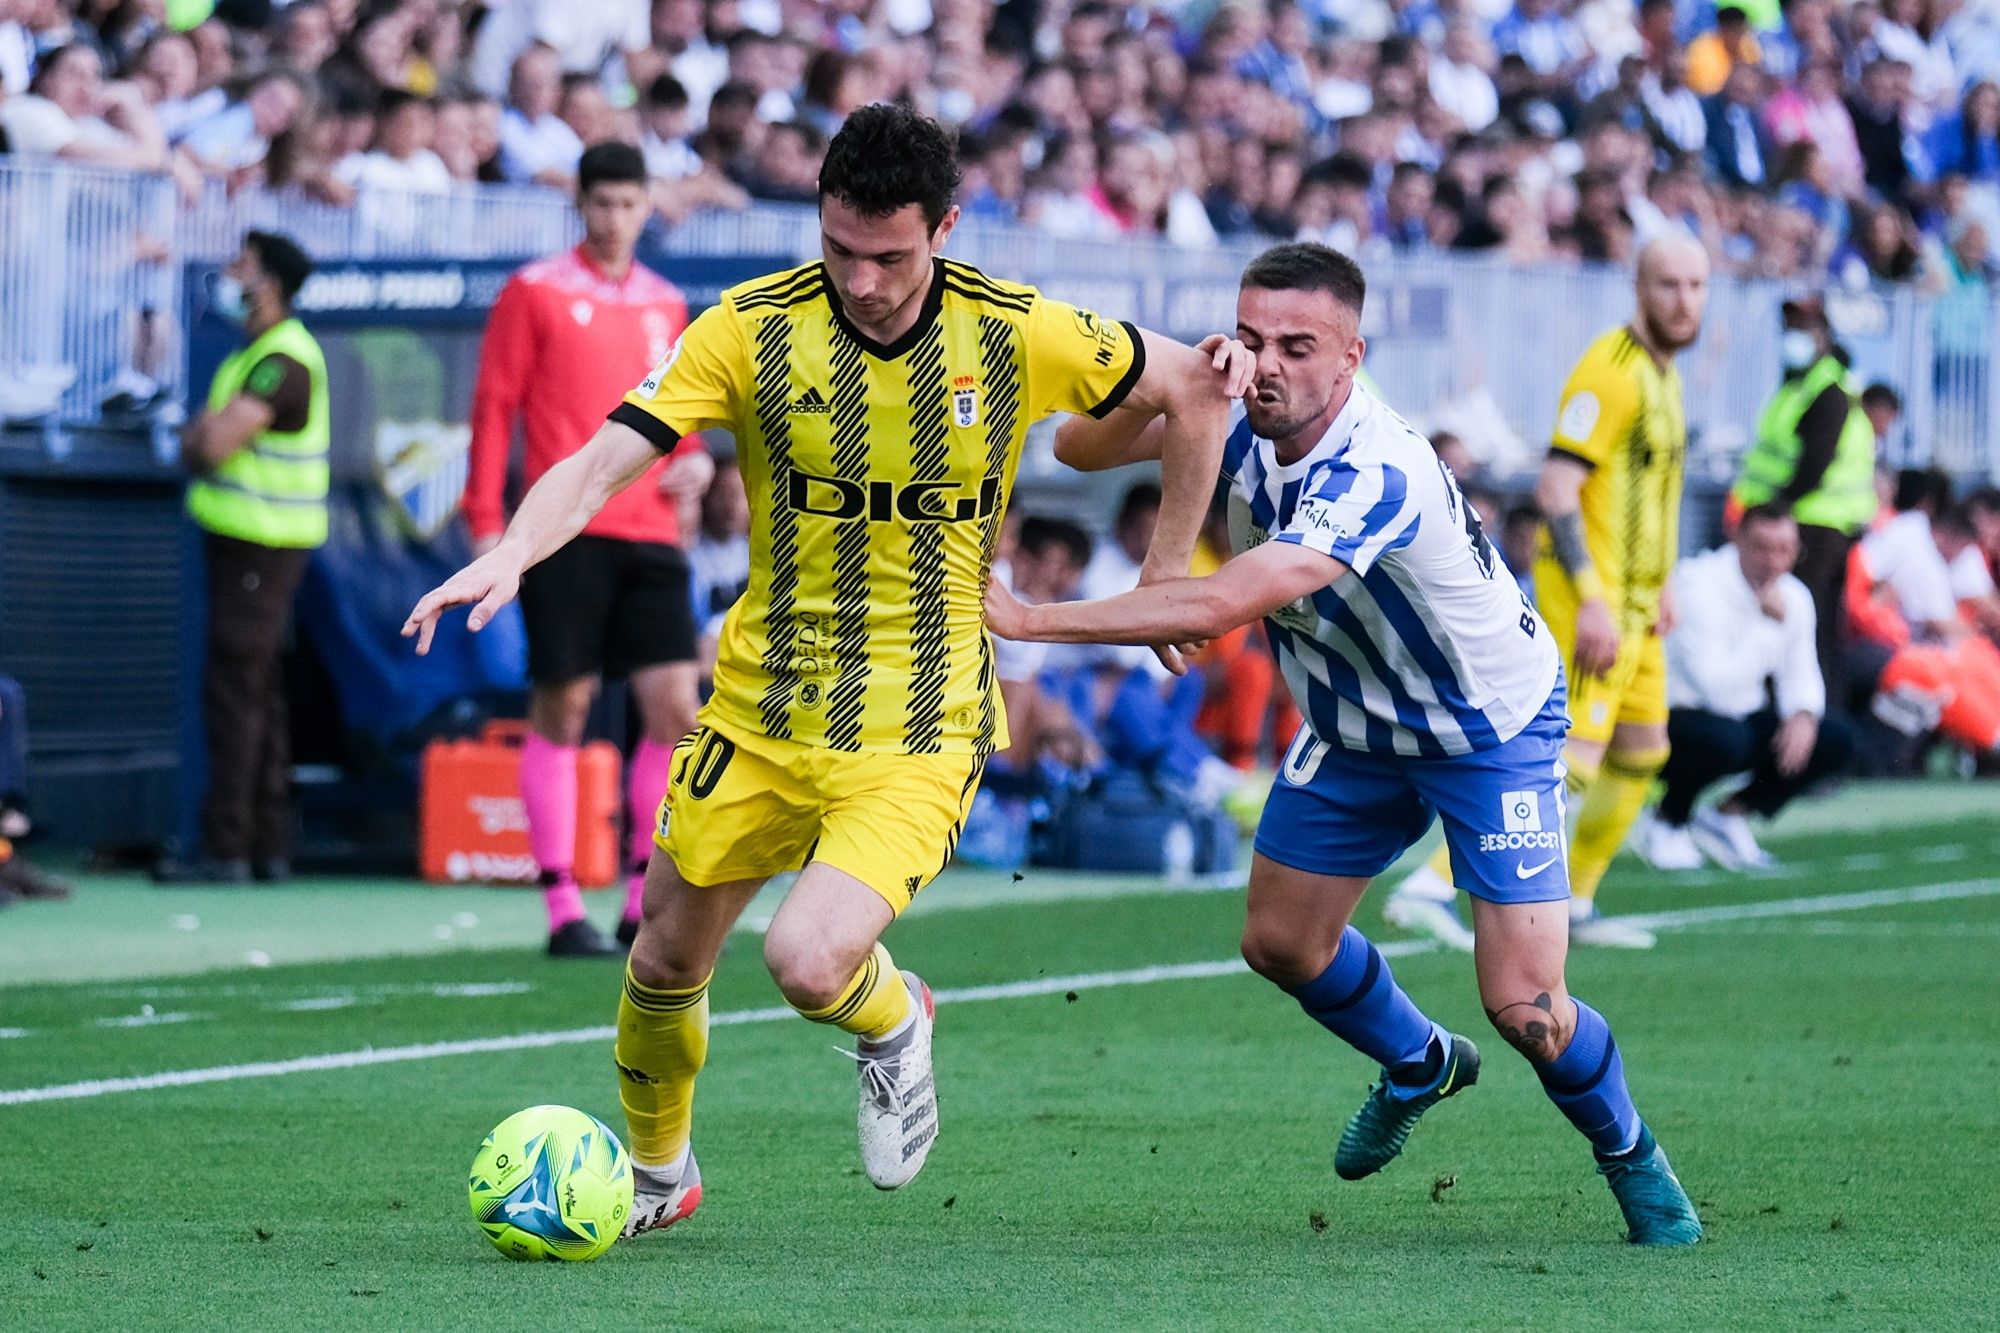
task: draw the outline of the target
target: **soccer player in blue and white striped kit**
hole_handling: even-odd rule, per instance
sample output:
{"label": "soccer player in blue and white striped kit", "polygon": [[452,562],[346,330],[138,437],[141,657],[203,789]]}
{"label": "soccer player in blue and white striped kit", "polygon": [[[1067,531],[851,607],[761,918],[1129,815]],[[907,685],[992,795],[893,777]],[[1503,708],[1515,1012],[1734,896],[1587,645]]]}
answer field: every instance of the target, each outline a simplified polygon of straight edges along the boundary
{"label": "soccer player in blue and white striped kit", "polygon": [[[1391,1162],[1426,1109],[1474,1083],[1481,1059],[1473,1043],[1430,1020],[1398,986],[1380,952],[1348,922],[1368,884],[1441,817],[1457,883],[1472,895],[1478,986],[1491,1023],[1533,1066],[1549,1097],[1588,1140],[1637,1244],[1688,1245],[1702,1236],[1695,1210],[1632,1102],[1616,1043],[1604,1018],[1565,988],[1568,889],[1564,821],[1565,692],[1557,649],[1427,441],[1356,380],[1365,349],[1358,330],[1366,284],[1356,264],[1324,246],[1286,243],[1258,256],[1243,273],[1236,336],[1256,361],[1256,378],[1229,436],[1224,464],[1234,558],[1209,577],[1160,581],[1103,601],[1021,606],[997,582],[988,590],[988,625],[1001,637],[1024,640],[1173,645],[1208,639],[1262,616],[1282,674],[1307,721],[1285,757],[1256,839],[1242,952],[1253,968],[1296,998],[1310,1017],[1381,1065],[1383,1074],[1341,1136],[1334,1165],[1342,1178],[1361,1179]],[[1158,419],[1121,408],[1100,421],[1074,417],[1058,433],[1058,455],[1073,466],[1098,469],[1160,456]]]}

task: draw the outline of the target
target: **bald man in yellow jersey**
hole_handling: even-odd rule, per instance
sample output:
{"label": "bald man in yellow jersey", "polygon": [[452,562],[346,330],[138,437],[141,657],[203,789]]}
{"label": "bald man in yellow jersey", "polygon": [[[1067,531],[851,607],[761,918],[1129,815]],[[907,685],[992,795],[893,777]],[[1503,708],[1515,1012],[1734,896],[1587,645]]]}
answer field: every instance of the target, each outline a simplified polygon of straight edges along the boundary
{"label": "bald man in yellow jersey", "polygon": [[[1561,394],[1552,441],[1534,492],[1546,520],[1534,575],[1538,608],[1562,650],[1571,724],[1564,753],[1570,791],[1581,798],[1570,848],[1570,936],[1575,943],[1630,948],[1651,948],[1653,933],[1600,913],[1595,900],[1600,880],[1641,810],[1667,755],[1667,691],[1663,640],[1673,621],[1666,580],[1678,556],[1678,519],[1686,445],[1683,388],[1672,358],[1699,337],[1710,265],[1704,248],[1687,234],[1675,231],[1652,240],[1638,257],[1635,318],[1597,338],[1576,364]],[[1432,934],[1451,947],[1471,949],[1471,937],[1455,914],[1448,856],[1443,849],[1403,881],[1384,909],[1391,923]]]}
{"label": "bald man in yellow jersey", "polygon": [[[1185,575],[1221,460],[1234,352],[1207,355],[940,257],[957,217],[955,147],[942,127],[898,106],[857,110],[831,143],[819,182],[823,260],[733,288],[701,316],[580,452],[556,465],[528,492],[498,547],[424,598],[404,628],[425,643],[444,608],[471,603],[475,630],[515,593],[522,570],[559,548],[615,493],[691,432],[724,426],[734,434],[752,513],[750,584],[722,627],[713,696],[675,753],[620,1003],[614,1054],[636,1175],[627,1235],[675,1225],[701,1203],[701,1178],[690,1149],[694,1084],[708,1054],[708,984],[728,931],[769,876],[802,869],[764,934],[764,958],[782,994],[805,1017],[855,1035],[862,1165],[878,1189],[897,1189],[916,1176],[938,1138],[938,1104],[931,1066],[932,997],[920,978],[895,966],[879,937],[949,860],[987,758],[1008,739],[981,601],[1028,426],[1057,411],[1101,415],[1124,403],[1167,415],[1162,508],[1143,574],[1147,582]],[[1232,372],[1240,394],[1248,357]]]}

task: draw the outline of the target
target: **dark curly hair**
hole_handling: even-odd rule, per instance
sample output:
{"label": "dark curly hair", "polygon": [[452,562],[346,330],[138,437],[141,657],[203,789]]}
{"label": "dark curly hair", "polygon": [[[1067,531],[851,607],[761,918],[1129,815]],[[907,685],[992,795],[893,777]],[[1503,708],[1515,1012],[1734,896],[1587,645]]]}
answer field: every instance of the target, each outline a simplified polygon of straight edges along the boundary
{"label": "dark curly hair", "polygon": [[853,111],[829,145],[819,176],[820,198],[832,196],[863,213],[881,218],[911,204],[919,205],[930,229],[935,229],[951,207],[960,177],[953,137],[943,126],[899,104],[874,104]]}

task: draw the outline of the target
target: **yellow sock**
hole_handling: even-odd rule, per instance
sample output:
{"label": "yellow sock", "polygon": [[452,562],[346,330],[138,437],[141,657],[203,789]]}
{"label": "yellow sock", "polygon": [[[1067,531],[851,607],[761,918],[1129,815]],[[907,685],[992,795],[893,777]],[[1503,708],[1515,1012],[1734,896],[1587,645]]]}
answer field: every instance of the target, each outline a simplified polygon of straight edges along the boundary
{"label": "yellow sock", "polygon": [[1425,862],[1425,867],[1434,872],[1448,885],[1453,883],[1453,873],[1450,855],[1450,848],[1448,842],[1439,845]]}
{"label": "yellow sock", "polygon": [[888,1035],[910,1014],[912,1001],[906,984],[885,948],[878,943],[837,1000],[822,1010],[798,1010],[807,1019],[837,1027],[868,1041],[878,1040]]}
{"label": "yellow sock", "polygon": [[694,1084],[707,1055],[709,1018],[708,979],[685,990],[657,989],[641,984],[631,975],[629,964],[620,1001],[614,1056],[620,1075],[620,1095],[628,1126],[628,1147],[635,1163],[644,1166],[669,1166],[679,1158],[689,1142]]}
{"label": "yellow sock", "polygon": [[1570,848],[1570,876],[1572,896],[1587,901],[1593,900],[1601,879],[1646,802],[1668,753],[1664,747],[1656,751],[1606,755],[1600,769],[1585,790]]}

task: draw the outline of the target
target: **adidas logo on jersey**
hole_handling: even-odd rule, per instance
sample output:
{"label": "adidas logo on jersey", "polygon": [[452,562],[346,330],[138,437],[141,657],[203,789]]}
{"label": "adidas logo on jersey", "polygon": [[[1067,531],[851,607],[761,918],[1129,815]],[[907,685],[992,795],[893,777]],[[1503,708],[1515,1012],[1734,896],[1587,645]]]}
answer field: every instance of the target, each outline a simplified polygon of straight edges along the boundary
{"label": "adidas logo on jersey", "polygon": [[825,414],[830,412],[830,406],[816,388],[809,387],[804,393],[790,408],[791,414]]}

